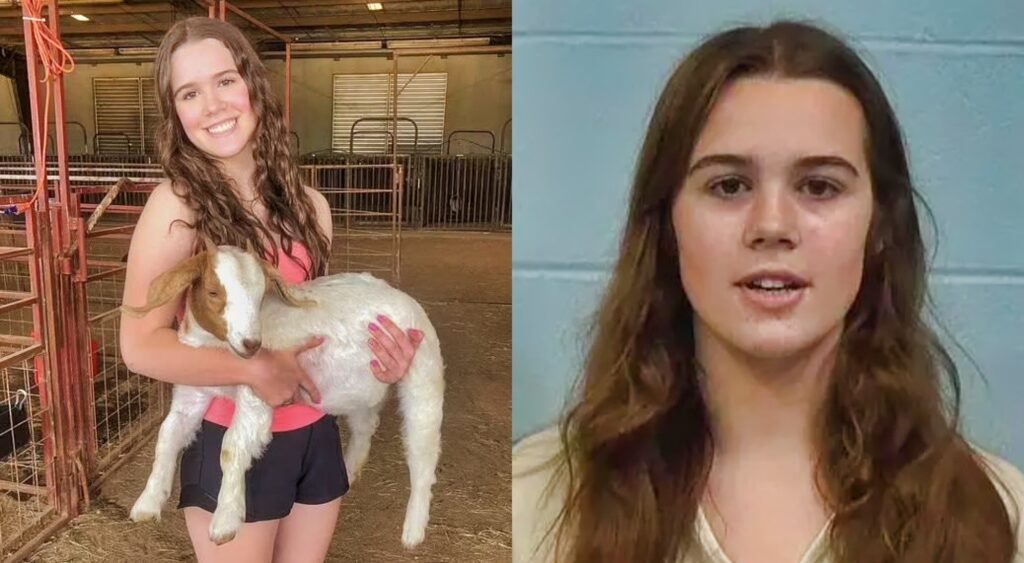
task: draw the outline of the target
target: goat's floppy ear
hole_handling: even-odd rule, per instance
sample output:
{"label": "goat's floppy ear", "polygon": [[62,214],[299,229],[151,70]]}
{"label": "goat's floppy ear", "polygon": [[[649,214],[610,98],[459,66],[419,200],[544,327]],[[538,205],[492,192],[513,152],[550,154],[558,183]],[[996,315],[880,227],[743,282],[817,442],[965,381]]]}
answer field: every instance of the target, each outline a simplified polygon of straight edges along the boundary
{"label": "goat's floppy ear", "polygon": [[156,277],[151,283],[149,287],[146,305],[139,307],[134,307],[122,304],[121,310],[135,317],[141,317],[153,309],[165,304],[186,289],[195,279],[199,277],[205,268],[209,257],[209,253],[203,252],[188,259],[171,269]]}
{"label": "goat's floppy ear", "polygon": [[294,307],[304,307],[316,305],[314,301],[300,298],[293,294],[287,283],[283,279],[277,270],[270,264],[261,259],[260,263],[265,275],[267,283],[267,292],[274,290],[281,300],[288,305]]}

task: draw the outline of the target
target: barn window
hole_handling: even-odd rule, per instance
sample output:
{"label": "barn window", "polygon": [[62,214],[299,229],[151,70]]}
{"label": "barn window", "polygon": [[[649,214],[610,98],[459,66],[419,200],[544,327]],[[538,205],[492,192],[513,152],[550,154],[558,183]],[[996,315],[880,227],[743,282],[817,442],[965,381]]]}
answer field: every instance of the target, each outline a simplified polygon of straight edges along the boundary
{"label": "barn window", "polygon": [[[353,152],[362,154],[383,153],[389,151],[389,124],[382,120],[360,120],[364,118],[380,118],[390,116],[389,105],[392,98],[392,74],[335,74],[333,84],[332,151],[349,152],[351,146]],[[440,152],[443,142],[447,81],[447,73],[422,73],[418,74],[400,73],[396,82],[399,91],[398,108],[398,152],[403,153],[418,152]],[[418,139],[413,124],[401,118],[411,118],[418,127]]]}
{"label": "barn window", "polygon": [[95,137],[89,141],[93,144],[93,152],[99,154],[107,153],[126,154],[155,154],[155,135],[160,120],[154,93],[154,79],[142,78],[93,78],[95,129]]}

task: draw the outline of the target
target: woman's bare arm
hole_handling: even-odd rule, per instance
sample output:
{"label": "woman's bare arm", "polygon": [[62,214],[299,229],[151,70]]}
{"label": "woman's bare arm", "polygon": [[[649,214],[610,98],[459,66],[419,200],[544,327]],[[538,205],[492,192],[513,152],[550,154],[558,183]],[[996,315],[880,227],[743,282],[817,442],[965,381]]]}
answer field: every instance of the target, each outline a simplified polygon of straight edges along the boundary
{"label": "woman's bare arm", "polygon": [[[226,349],[194,348],[179,342],[172,323],[183,296],[179,297],[139,318],[121,313],[120,340],[122,357],[129,369],[150,377],[175,384],[198,385],[222,385],[245,383],[245,362]],[[195,232],[181,224],[170,225],[173,221],[180,219],[191,222],[191,212],[184,203],[171,189],[170,183],[165,181],[156,187],[146,203],[133,235],[129,252],[122,304],[136,306],[144,305],[150,283],[157,276],[191,256]]]}

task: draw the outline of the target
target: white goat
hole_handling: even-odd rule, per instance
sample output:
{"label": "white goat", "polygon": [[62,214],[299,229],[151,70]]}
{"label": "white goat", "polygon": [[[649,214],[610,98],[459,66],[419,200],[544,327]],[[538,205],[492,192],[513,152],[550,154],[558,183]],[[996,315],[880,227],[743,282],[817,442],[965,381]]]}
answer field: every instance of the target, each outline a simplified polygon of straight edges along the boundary
{"label": "white goat", "polygon": [[[413,298],[368,274],[343,274],[323,277],[294,286],[286,285],[273,267],[237,247],[207,245],[207,249],[153,280],[145,307],[123,309],[138,316],[172,299],[191,286],[185,316],[178,330],[179,341],[189,345],[230,347],[240,357],[252,357],[262,345],[270,349],[292,348],[319,334],[327,338],[322,345],[299,356],[299,362],[322,392],[320,408],[330,415],[346,415],[351,437],[343,455],[350,483],[355,481],[366,459],[389,386],[377,380],[367,369],[372,354],[366,343],[367,327],[376,314],[387,314],[397,325],[421,330],[425,335],[406,376],[397,384],[411,488],[402,535],[403,544],[410,549],[424,540],[440,445],[443,393],[443,363],[437,335],[424,310]],[[236,402],[235,416],[223,439],[220,460],[223,476],[216,509],[209,529],[210,539],[219,545],[233,539],[245,516],[245,473],[271,440],[272,410],[248,386],[198,387],[175,385],[169,413],[160,427],[153,468],[144,490],[131,510],[131,518],[137,522],[160,517],[160,512],[171,491],[178,454],[194,439],[211,399],[220,394]]]}

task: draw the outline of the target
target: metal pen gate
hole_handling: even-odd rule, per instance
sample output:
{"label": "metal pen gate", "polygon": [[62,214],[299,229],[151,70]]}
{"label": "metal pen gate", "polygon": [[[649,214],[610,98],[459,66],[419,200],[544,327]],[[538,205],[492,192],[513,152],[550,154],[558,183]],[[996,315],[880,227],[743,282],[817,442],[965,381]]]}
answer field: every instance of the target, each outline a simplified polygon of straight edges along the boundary
{"label": "metal pen gate", "polygon": [[[402,168],[400,216],[403,227],[428,229],[461,230],[509,231],[512,224],[511,188],[512,164],[510,155],[502,153],[454,155],[428,154],[409,154],[403,155],[329,153],[307,155],[304,159],[306,169],[329,170],[331,166],[339,170],[349,167],[367,167],[396,164]],[[344,182],[344,176],[327,176],[337,185]],[[366,203],[380,207],[372,198],[365,198]],[[321,188],[327,184],[310,184]]]}
{"label": "metal pen gate", "polygon": [[[162,416],[170,386],[129,372],[119,360],[118,332],[119,310],[127,244],[141,206],[123,202],[108,207],[105,224],[86,226],[85,218],[99,206],[94,200],[112,188],[108,186],[70,186],[68,231],[62,224],[63,209],[53,202],[45,222],[30,208],[23,216],[2,216],[0,268],[0,399],[14,397],[0,413],[8,425],[0,424],[0,530],[0,556],[22,557],[70,517],[84,509],[96,488],[131,455]],[[143,199],[150,186],[119,186],[122,200]],[[96,179],[99,167],[76,167],[71,175],[73,183]],[[70,244],[59,252],[50,237],[51,233],[70,233]],[[21,171],[0,168],[9,181]],[[1,204],[28,198],[5,195]],[[7,193],[21,191],[16,186],[4,188]]]}
{"label": "metal pen gate", "polygon": [[320,164],[301,167],[306,183],[324,194],[330,204],[334,227],[330,274],[344,271],[369,272],[395,283],[399,280],[401,255],[402,199],[405,165],[389,163],[366,163],[362,164]]}

